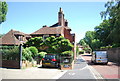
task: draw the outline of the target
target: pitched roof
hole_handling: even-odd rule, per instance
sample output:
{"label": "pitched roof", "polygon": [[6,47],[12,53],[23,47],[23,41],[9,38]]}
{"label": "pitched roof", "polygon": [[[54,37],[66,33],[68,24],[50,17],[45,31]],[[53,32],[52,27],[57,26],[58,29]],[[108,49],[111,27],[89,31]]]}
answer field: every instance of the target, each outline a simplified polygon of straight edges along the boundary
{"label": "pitched roof", "polygon": [[20,34],[18,35],[24,35],[24,33],[18,31],[12,30],[11,30],[1,38],[0,39],[0,44],[3,45],[19,45],[20,43],[20,41],[14,36],[16,35]]}
{"label": "pitched roof", "polygon": [[30,35],[41,34],[62,34],[62,32],[64,28],[62,27],[45,27],[41,28]]}

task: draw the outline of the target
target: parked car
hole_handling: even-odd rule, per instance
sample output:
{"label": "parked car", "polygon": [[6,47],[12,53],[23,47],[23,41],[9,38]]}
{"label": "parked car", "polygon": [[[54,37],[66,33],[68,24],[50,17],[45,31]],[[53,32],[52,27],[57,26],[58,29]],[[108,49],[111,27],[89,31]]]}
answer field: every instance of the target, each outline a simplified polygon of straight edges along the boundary
{"label": "parked car", "polygon": [[60,56],[56,54],[46,54],[44,58],[42,60],[42,67],[59,67],[60,65]]}
{"label": "parked car", "polygon": [[107,51],[93,51],[92,57],[91,60],[92,63],[100,63],[107,64],[108,62],[108,56]]}

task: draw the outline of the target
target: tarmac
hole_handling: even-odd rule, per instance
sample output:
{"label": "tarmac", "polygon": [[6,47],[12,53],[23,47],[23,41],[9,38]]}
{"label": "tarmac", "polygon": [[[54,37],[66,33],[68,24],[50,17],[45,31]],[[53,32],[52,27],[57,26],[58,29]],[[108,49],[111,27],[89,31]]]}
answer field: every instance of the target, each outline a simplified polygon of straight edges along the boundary
{"label": "tarmac", "polygon": [[62,70],[55,68],[41,68],[35,67],[24,69],[14,69],[0,68],[1,71],[0,72],[3,72],[1,73],[2,75],[2,79],[102,79],[101,75],[93,68],[87,64],[87,63],[80,55],[77,60],[76,58],[76,60],[74,65],[74,69],[70,70]]}

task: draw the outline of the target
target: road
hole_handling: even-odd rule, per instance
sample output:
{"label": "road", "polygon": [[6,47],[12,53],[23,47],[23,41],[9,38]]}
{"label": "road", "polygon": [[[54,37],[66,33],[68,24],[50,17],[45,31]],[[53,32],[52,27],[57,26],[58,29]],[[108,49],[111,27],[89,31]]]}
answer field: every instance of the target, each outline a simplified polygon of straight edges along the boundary
{"label": "road", "polygon": [[46,79],[51,80],[49,79],[53,80],[54,78],[54,80],[58,79],[57,81],[67,79],[65,80],[69,79],[74,80],[74,79],[78,80],[83,79],[83,80],[87,80],[91,79],[91,81],[95,81],[99,79],[101,79],[100,81],[104,79],[116,79],[120,78],[118,76],[118,67],[115,63],[109,62],[108,65],[95,65],[91,63],[90,58],[91,60],[91,55],[81,55],[75,60],[74,69],[70,70],[60,70],[56,68],[40,68],[36,67],[24,69],[12,69],[0,68],[1,71],[2,69],[2,79]]}
{"label": "road", "polygon": [[97,74],[94,74],[92,71],[94,70],[90,69],[90,66],[88,66],[87,62],[84,60],[83,59],[80,55],[76,61],[75,60],[74,69],[72,70],[67,70],[69,71],[65,70],[62,70],[62,71],[58,69],[54,68],[38,68],[36,67],[24,69],[10,69],[2,68],[2,78],[5,79],[95,79],[100,77],[102,77]]}
{"label": "road", "polygon": [[120,72],[119,68],[120,69],[120,67],[118,67],[118,65],[116,63],[112,62],[108,62],[108,64],[107,65],[101,64],[95,64],[91,63],[91,55],[89,54],[83,54],[82,57],[86,60],[88,65],[93,67],[96,71],[100,73],[103,78],[108,79],[116,79],[120,78],[119,70]]}
{"label": "road", "polygon": [[[101,74],[100,76],[98,72],[94,72],[93,70],[94,70],[92,67],[88,66],[87,62],[80,56],[76,59],[74,66],[74,69],[72,70],[67,71],[67,73],[66,73],[61,77],[59,78],[62,79],[102,79]],[[92,69],[91,70],[91,68],[92,68]]]}

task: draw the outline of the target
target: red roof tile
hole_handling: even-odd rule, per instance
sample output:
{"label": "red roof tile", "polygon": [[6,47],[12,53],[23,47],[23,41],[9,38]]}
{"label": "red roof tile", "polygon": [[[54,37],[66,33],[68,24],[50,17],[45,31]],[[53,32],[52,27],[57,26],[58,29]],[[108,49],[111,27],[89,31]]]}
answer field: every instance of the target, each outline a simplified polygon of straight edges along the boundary
{"label": "red roof tile", "polygon": [[20,34],[18,35],[24,35],[24,33],[18,31],[12,30],[11,30],[1,38],[0,39],[1,43],[0,41],[0,45],[19,45],[20,43],[20,41],[14,36],[16,35]]}
{"label": "red roof tile", "polygon": [[30,35],[41,34],[62,34],[62,32],[64,28],[62,27],[45,27],[41,28]]}

